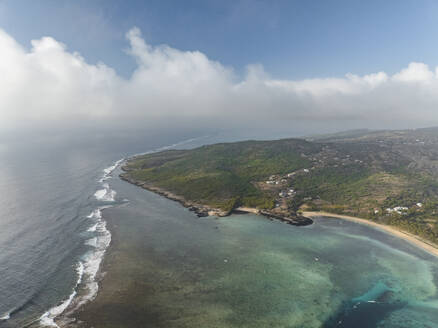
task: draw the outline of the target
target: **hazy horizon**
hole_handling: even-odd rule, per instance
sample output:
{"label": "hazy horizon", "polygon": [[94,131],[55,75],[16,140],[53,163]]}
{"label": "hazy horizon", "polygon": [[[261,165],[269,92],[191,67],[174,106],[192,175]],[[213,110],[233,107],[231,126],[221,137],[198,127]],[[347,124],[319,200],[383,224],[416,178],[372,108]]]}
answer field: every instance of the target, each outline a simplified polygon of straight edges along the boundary
{"label": "hazy horizon", "polygon": [[438,27],[438,0],[183,0],[0,0],[0,328],[84,327],[209,327],[402,328],[437,327],[438,320],[438,66],[436,34]]}
{"label": "hazy horizon", "polygon": [[[36,135],[80,133],[99,133],[114,135],[144,130],[153,131],[230,131],[259,130],[261,135],[287,135],[296,136],[363,128],[378,129],[399,129],[438,126],[438,94],[438,64],[428,56],[432,50],[419,42],[418,35],[426,35],[437,24],[427,17],[420,23],[421,14],[438,10],[429,0],[415,12],[407,4],[399,5],[400,17],[390,16],[394,27],[392,36],[386,32],[379,36],[372,19],[384,25],[382,17],[375,16],[374,3],[360,7],[355,1],[348,6],[334,3],[328,10],[355,17],[364,24],[360,30],[351,20],[302,22],[300,33],[290,34],[300,55],[287,46],[287,33],[299,28],[296,22],[289,22],[287,13],[310,15],[310,7],[276,2],[271,8],[262,2],[242,1],[220,5],[208,1],[203,8],[191,3],[172,14],[162,5],[154,2],[125,6],[113,1],[101,5],[61,1],[57,7],[44,4],[29,6],[38,15],[32,30],[19,13],[24,11],[23,2],[1,1],[0,6],[0,131],[2,136],[32,133]],[[383,46],[380,58],[361,48],[350,30],[356,31],[365,43],[370,42],[370,52],[378,49],[372,41],[380,36]],[[181,30],[180,22],[190,11],[199,39],[194,40]],[[155,33],[150,24],[158,17],[166,18],[175,20],[175,26],[169,25]],[[212,16],[211,26],[237,29],[234,34],[227,30],[228,41],[221,38],[218,30],[202,30]],[[329,59],[320,48],[330,49],[330,57],[339,57],[330,71],[322,69],[320,63]],[[401,29],[403,16],[419,23],[412,35]],[[154,20],[143,22],[141,12],[132,12],[136,7],[158,13]],[[419,48],[416,53],[398,51],[402,44],[414,44]],[[336,28],[337,34],[329,30],[316,37],[312,28],[328,27]],[[342,36],[356,48],[351,53],[338,41]],[[283,72],[277,68],[275,53],[282,58]],[[259,19],[262,25],[253,30],[246,28]],[[212,49],[209,36],[218,38],[217,47]],[[314,9],[318,18],[323,17],[319,3]],[[301,46],[308,43],[308,56],[306,60]],[[81,41],[76,36],[80,30],[85,39]],[[244,53],[256,45],[259,51]],[[332,48],[324,46],[328,42],[338,45]],[[73,17],[83,24],[75,27]],[[102,52],[99,45],[111,51]],[[86,28],[96,33],[84,33]],[[249,42],[241,42],[245,35]],[[382,13],[389,10],[385,4]],[[127,9],[131,13],[123,17]],[[390,54],[394,60],[388,61]]]}

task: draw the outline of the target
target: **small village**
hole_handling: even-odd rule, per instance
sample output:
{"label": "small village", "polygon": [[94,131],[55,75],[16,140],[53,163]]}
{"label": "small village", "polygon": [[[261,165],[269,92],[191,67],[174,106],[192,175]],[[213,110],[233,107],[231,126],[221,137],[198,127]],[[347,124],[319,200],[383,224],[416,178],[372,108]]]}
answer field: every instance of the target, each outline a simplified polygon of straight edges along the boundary
{"label": "small village", "polygon": [[[324,144],[319,152],[307,154],[301,152],[300,157],[308,160],[311,164],[308,168],[301,169],[282,175],[270,175],[267,180],[257,183],[258,187],[263,190],[270,191],[275,195],[275,207],[273,211],[279,213],[284,213],[290,210],[290,202],[304,191],[294,187],[294,179],[302,175],[311,175],[313,171],[325,168],[339,168],[347,166],[368,167],[375,165],[377,161],[381,164],[394,163],[394,159],[389,154],[387,158],[378,158],[379,155],[370,156],[366,146],[363,152],[352,151],[351,154],[345,152],[345,149],[342,150],[336,149],[336,145],[330,145]],[[398,204],[391,207],[370,209],[377,216],[406,215],[410,212],[422,210],[424,204],[421,202],[412,203],[408,204]],[[423,147],[429,143],[423,139],[406,140],[403,135],[400,139],[396,138],[388,143],[388,140],[373,140],[383,147],[396,147],[400,145],[407,146]],[[301,197],[299,201],[304,202],[312,201],[317,204],[321,204],[325,202],[317,196],[313,197]],[[362,156],[366,152],[366,156]]]}
{"label": "small village", "polygon": [[[265,181],[257,183],[259,188],[266,191],[272,191],[276,196],[275,207],[273,210],[279,213],[283,213],[289,210],[289,204],[301,191],[296,189],[293,184],[294,179],[302,175],[311,175],[314,170],[330,167],[335,168],[351,165],[363,165],[364,161],[361,159],[353,158],[353,155],[342,153],[332,146],[325,145],[321,147],[319,152],[307,154],[303,153],[300,154],[301,158],[305,159],[310,162],[311,166],[281,175],[272,175]],[[303,197],[301,201],[309,201],[313,199],[310,197]]]}
{"label": "small village", "polygon": [[292,186],[293,176],[300,174],[307,174],[311,173],[309,169],[304,169],[289,173],[283,176],[277,175],[271,175],[268,180],[262,183],[262,188],[266,190],[271,190],[277,193],[277,196],[275,204],[275,208],[278,208],[282,210],[287,210],[288,206],[287,201],[295,197],[296,193],[297,193]]}

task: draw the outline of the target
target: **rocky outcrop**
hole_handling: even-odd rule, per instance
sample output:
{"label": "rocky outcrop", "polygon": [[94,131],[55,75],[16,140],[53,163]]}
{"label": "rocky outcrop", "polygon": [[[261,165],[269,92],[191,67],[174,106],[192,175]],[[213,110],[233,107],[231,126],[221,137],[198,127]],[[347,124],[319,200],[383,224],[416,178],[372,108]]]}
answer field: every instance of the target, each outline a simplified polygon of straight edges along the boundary
{"label": "rocky outcrop", "polygon": [[231,211],[225,211],[221,209],[212,207],[204,204],[200,204],[195,202],[186,200],[185,198],[145,182],[136,180],[129,176],[127,169],[122,167],[125,172],[119,175],[121,179],[130,183],[158,194],[167,198],[178,202],[189,210],[195,213],[199,217],[215,216],[220,217],[228,216],[232,213],[251,213],[265,216],[267,218],[279,220],[288,224],[299,226],[305,226],[314,223],[311,219],[302,216],[289,213],[286,215],[279,215],[278,213],[274,213],[268,210],[260,210],[255,208],[243,207],[239,207]]}
{"label": "rocky outcrop", "polygon": [[187,200],[183,197],[170,192],[142,181],[138,181],[128,176],[128,174],[124,173],[120,175],[121,179],[130,183],[138,186],[158,194],[174,201],[178,202],[189,210],[193,212],[199,217],[215,216],[222,217],[227,216],[231,213],[229,211],[225,211],[220,209],[190,201]]}

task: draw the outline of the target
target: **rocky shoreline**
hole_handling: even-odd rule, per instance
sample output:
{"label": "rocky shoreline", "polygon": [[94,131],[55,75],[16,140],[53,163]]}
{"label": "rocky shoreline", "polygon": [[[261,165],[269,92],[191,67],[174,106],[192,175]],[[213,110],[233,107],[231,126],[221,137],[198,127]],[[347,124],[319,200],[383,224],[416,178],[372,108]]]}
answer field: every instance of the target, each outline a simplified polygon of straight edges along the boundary
{"label": "rocky shoreline", "polygon": [[199,217],[215,216],[220,217],[225,217],[234,214],[252,213],[264,216],[272,220],[278,220],[294,226],[305,226],[313,224],[313,220],[307,217],[293,214],[285,215],[280,215],[269,210],[261,210],[254,208],[237,208],[230,211],[226,211],[209,206],[186,200],[185,198],[163,189],[152,185],[142,181],[138,181],[129,177],[127,173],[128,171],[123,165],[121,168],[125,173],[120,174],[119,176],[122,180],[163,196],[169,199],[177,202],[189,210],[195,213]]}

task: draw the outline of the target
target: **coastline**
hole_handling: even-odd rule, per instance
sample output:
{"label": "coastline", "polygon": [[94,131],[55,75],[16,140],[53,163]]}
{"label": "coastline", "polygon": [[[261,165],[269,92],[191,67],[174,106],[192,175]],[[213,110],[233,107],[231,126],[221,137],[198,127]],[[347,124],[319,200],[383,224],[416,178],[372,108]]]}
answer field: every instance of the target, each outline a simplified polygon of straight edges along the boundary
{"label": "coastline", "polygon": [[183,197],[158,187],[154,186],[142,181],[138,181],[127,176],[128,169],[127,171],[124,165],[120,168],[125,172],[119,175],[120,179],[157,194],[179,203],[184,207],[195,213],[199,217],[215,216],[220,217],[225,217],[233,214],[246,213],[250,213],[263,216],[269,219],[275,219],[291,225],[300,226],[305,226],[313,224],[313,219],[303,216],[289,216],[279,215],[278,213],[274,213],[268,210],[261,210],[256,208],[244,207],[238,207],[230,211],[226,211],[206,205],[187,200]]}
{"label": "coastline", "polygon": [[104,290],[105,294],[108,290],[114,293],[114,282],[106,277],[106,273],[113,269],[115,260],[117,258],[121,243],[119,235],[119,227],[112,217],[105,215],[102,210],[102,216],[104,216],[109,231],[111,231],[111,242],[106,250],[105,254],[99,267],[96,280],[99,285],[99,290],[96,294],[95,297],[87,302],[84,302],[63,313],[57,317],[55,321],[59,328],[84,328],[93,327],[93,324],[97,324],[94,320],[95,306],[99,304],[101,298],[102,298],[101,294]]}
{"label": "coastline", "polygon": [[434,256],[438,258],[438,246],[415,235],[392,226],[382,224],[356,217],[351,216],[320,211],[316,212],[307,211],[303,211],[301,215],[295,217],[288,217],[274,213],[268,210],[262,210],[255,208],[243,207],[239,207],[227,212],[220,209],[188,201],[183,197],[141,181],[136,181],[125,174],[129,171],[123,166],[120,168],[126,173],[118,175],[122,180],[163,196],[171,200],[179,202],[183,206],[194,212],[199,217],[213,216],[224,217],[233,214],[246,214],[250,213],[264,216],[271,220],[275,219],[292,225],[303,226],[313,224],[312,218],[317,217],[326,217],[342,219],[353,222],[370,226],[384,231],[392,235],[402,239]]}
{"label": "coastline", "polygon": [[[152,272],[159,270],[166,272],[166,267],[160,267],[163,256],[150,254],[151,249],[143,243],[145,233],[150,232],[148,226],[143,224],[139,212],[133,211],[136,215],[123,216],[124,220],[120,221],[121,209],[116,207],[104,212],[104,218],[112,235],[112,242],[108,248],[100,269],[99,292],[94,300],[86,304],[73,313],[70,321],[66,321],[59,327],[74,327],[78,328],[105,327],[111,323],[120,327],[134,327],[145,326],[146,322],[157,327],[164,327],[163,322],[167,324],[172,323],[167,317],[157,315],[157,313],[171,313],[176,316],[180,312],[165,312],[178,310],[179,302],[186,300],[187,291],[190,290],[192,296],[191,300],[196,300],[203,295],[208,295],[203,288],[198,293],[192,291],[198,280],[187,290],[181,289],[181,284],[189,282],[185,279],[179,280],[188,272],[193,272],[193,270],[181,270],[179,274],[166,275],[164,280],[162,275],[153,276]],[[321,212],[305,212],[306,215],[313,217],[327,216],[340,219],[350,220],[357,223],[369,223],[362,219],[346,216],[340,217],[334,214]],[[175,298],[163,299],[159,295],[167,295],[172,290],[172,297],[177,296],[180,289],[182,298],[177,298],[172,308],[167,306]],[[191,219],[186,211],[187,222],[191,222],[195,226],[203,226],[204,223]],[[219,263],[224,267],[229,266],[233,261],[222,262],[224,257],[220,257]],[[189,257],[184,255],[180,258],[186,263],[190,263]],[[215,234],[222,230],[211,227]],[[192,308],[198,309],[200,304],[198,304]],[[155,213],[151,213],[151,217],[155,217]],[[169,263],[173,263],[174,259],[170,259]],[[160,221],[156,226],[162,226]],[[242,210],[251,210],[250,207]],[[149,257],[144,256],[149,253]],[[205,222],[213,222],[209,220]]]}
{"label": "coastline", "polygon": [[302,211],[303,216],[311,218],[318,217],[326,217],[346,220],[348,221],[370,226],[386,232],[392,235],[404,240],[417,247],[438,258],[438,246],[431,243],[419,237],[412,234],[391,226],[381,224],[368,220],[351,216],[339,214],[335,214],[327,212],[321,212]]}
{"label": "coastline", "polygon": [[[231,213],[219,209],[189,201],[182,197],[158,187],[153,186],[144,182],[132,179],[124,174],[119,174],[119,178],[127,182],[142,188],[160,195],[168,199],[175,201],[179,203],[183,206],[194,212],[198,217],[215,216],[222,217],[227,216]],[[126,171],[122,165],[121,169],[126,172]]]}

